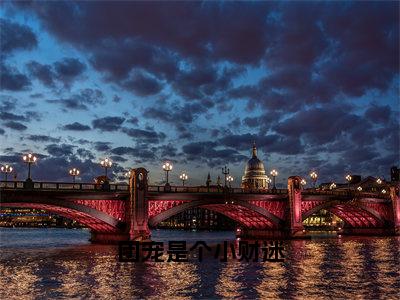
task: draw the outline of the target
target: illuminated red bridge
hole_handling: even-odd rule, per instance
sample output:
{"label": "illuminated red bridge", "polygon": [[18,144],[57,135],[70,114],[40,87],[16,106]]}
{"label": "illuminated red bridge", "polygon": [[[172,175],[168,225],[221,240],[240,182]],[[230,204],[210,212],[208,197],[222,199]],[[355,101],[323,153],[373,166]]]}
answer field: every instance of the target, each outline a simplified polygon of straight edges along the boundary
{"label": "illuminated red bridge", "polygon": [[322,209],[328,210],[345,222],[344,233],[355,234],[400,234],[400,207],[399,186],[391,186],[389,194],[373,193],[363,193],[355,191],[322,191],[311,189],[302,190],[300,182],[301,178],[296,176],[288,178],[288,189],[269,190],[261,192],[256,192],[242,189],[195,187],[179,187],[149,186],[147,182],[147,171],[141,168],[131,170],[130,185],[111,184],[106,186],[88,183],[59,183],[35,182],[27,186],[25,182],[1,182],[0,199],[0,206],[9,207],[26,207],[46,210],[74,220],[90,228],[92,232],[92,242],[112,242],[129,239],[145,239],[150,237],[150,229],[165,220],[189,208],[202,207],[225,215],[240,224],[243,235],[277,238],[302,236],[304,233],[303,220]]}

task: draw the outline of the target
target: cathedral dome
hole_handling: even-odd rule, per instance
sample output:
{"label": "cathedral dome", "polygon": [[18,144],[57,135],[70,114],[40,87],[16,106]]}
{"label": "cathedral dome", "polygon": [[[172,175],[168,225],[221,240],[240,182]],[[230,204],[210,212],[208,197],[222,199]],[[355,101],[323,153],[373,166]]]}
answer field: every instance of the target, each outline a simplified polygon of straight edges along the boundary
{"label": "cathedral dome", "polygon": [[268,188],[268,178],[266,174],[264,164],[257,156],[257,149],[254,143],[252,150],[252,156],[246,165],[244,175],[242,178],[242,187],[247,188]]}
{"label": "cathedral dome", "polygon": [[252,157],[247,163],[245,169],[245,176],[254,175],[265,175],[265,171],[264,164],[257,156],[257,150],[255,145],[253,145],[252,153]]}

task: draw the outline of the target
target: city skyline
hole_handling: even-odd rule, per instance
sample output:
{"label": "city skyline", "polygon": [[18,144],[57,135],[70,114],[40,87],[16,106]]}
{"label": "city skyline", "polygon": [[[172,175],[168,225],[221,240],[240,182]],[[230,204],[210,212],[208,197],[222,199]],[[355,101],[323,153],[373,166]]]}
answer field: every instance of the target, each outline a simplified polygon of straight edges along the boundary
{"label": "city skyline", "polygon": [[204,184],[209,171],[214,182],[222,167],[228,165],[238,187],[254,141],[268,173],[273,169],[278,169],[277,184],[284,184],[290,175],[308,176],[313,169],[317,172],[321,181],[344,182],[346,173],[389,177],[390,167],[399,163],[399,79],[398,2],[373,3],[250,3],[121,3],[117,6],[107,3],[1,3],[1,28],[0,164],[11,164],[18,173],[18,179],[25,180],[27,171],[21,156],[30,151],[38,156],[38,165],[32,169],[33,180],[70,181],[69,169],[76,167],[81,171],[82,181],[92,181],[93,177],[103,174],[99,161],[109,156],[114,164],[112,170],[121,175],[130,168],[142,166],[149,170],[152,183],[164,180],[162,165],[167,159],[174,164],[170,181],[180,185],[179,175],[185,170],[189,176],[188,185]]}

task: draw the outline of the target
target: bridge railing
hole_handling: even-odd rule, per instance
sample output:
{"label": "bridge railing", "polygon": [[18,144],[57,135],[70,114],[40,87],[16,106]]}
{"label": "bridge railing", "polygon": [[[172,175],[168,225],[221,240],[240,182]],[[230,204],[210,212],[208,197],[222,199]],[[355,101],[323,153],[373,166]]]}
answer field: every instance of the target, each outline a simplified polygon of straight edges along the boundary
{"label": "bridge railing", "polygon": [[[148,192],[162,192],[185,193],[222,193],[227,190],[232,193],[237,194],[287,194],[287,189],[276,189],[254,190],[238,188],[211,187],[199,186],[195,187],[185,186],[171,186],[168,188],[162,186],[148,185]],[[33,182],[31,188],[34,190],[51,190],[74,191],[99,191],[122,192],[129,192],[129,185],[125,183],[111,183],[106,188],[103,184],[89,183],[74,183],[52,182]],[[330,190],[306,189],[302,191],[302,195],[321,195],[344,196],[372,198],[382,198],[386,199],[390,198],[389,193],[384,194],[380,193],[362,192],[351,190]],[[25,189],[27,182],[23,181],[0,181],[0,188],[9,189]]]}
{"label": "bridge railing", "polygon": [[157,186],[151,185],[147,187],[149,192],[164,192],[187,193],[222,193],[228,189],[231,193],[244,193],[242,194],[248,193],[255,194],[253,193],[264,194],[287,194],[287,189],[279,189],[271,190],[273,189],[265,190],[252,190],[239,188],[235,188],[213,187],[206,187],[200,186],[196,187],[176,186],[164,187],[166,186]]}
{"label": "bridge railing", "polygon": [[361,192],[353,190],[326,190],[310,189],[306,189],[308,190],[303,190],[303,194],[306,195],[322,195],[343,196],[360,197],[367,198],[390,198],[389,194],[376,193],[370,192]]}
{"label": "bridge railing", "polygon": [[[66,190],[64,191],[73,190],[91,191],[94,190],[104,190],[104,186],[100,184],[90,183],[73,183],[51,182],[33,182],[33,186],[32,186],[34,190]],[[24,189],[26,186],[26,182],[22,181],[0,181],[0,188],[13,189]],[[129,191],[129,186],[126,184],[110,184],[107,190],[112,191]]]}

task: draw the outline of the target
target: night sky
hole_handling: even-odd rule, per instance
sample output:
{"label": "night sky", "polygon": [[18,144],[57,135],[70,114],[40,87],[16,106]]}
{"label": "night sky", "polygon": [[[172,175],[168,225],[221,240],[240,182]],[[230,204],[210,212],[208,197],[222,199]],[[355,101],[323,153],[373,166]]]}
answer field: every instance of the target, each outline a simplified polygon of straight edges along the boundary
{"label": "night sky", "polygon": [[282,187],[289,175],[308,176],[310,170],[317,170],[321,182],[333,181],[343,182],[346,173],[389,177],[390,166],[399,164],[399,4],[395,2],[254,2],[239,3],[204,2],[176,3],[88,2],[66,3],[58,2],[1,3],[1,27],[0,164],[11,163],[22,181],[26,178],[27,168],[22,162],[22,154],[31,151],[39,156],[39,162],[32,170],[34,180],[65,181],[70,179],[67,172],[70,167],[77,167],[82,171],[81,181],[91,181],[103,172],[99,164],[101,158],[110,157],[114,163],[112,178],[117,181],[128,168],[143,166],[149,169],[151,184],[160,183],[165,179],[160,165],[167,159],[173,161],[174,169],[170,176],[172,184],[180,184],[178,177],[181,171],[187,171],[190,178],[188,184],[204,184],[208,171],[214,180],[225,164],[231,169],[235,186],[239,186],[245,165],[250,156],[253,141],[257,143],[259,158],[264,161],[268,174],[273,167],[280,172],[276,182]]}

